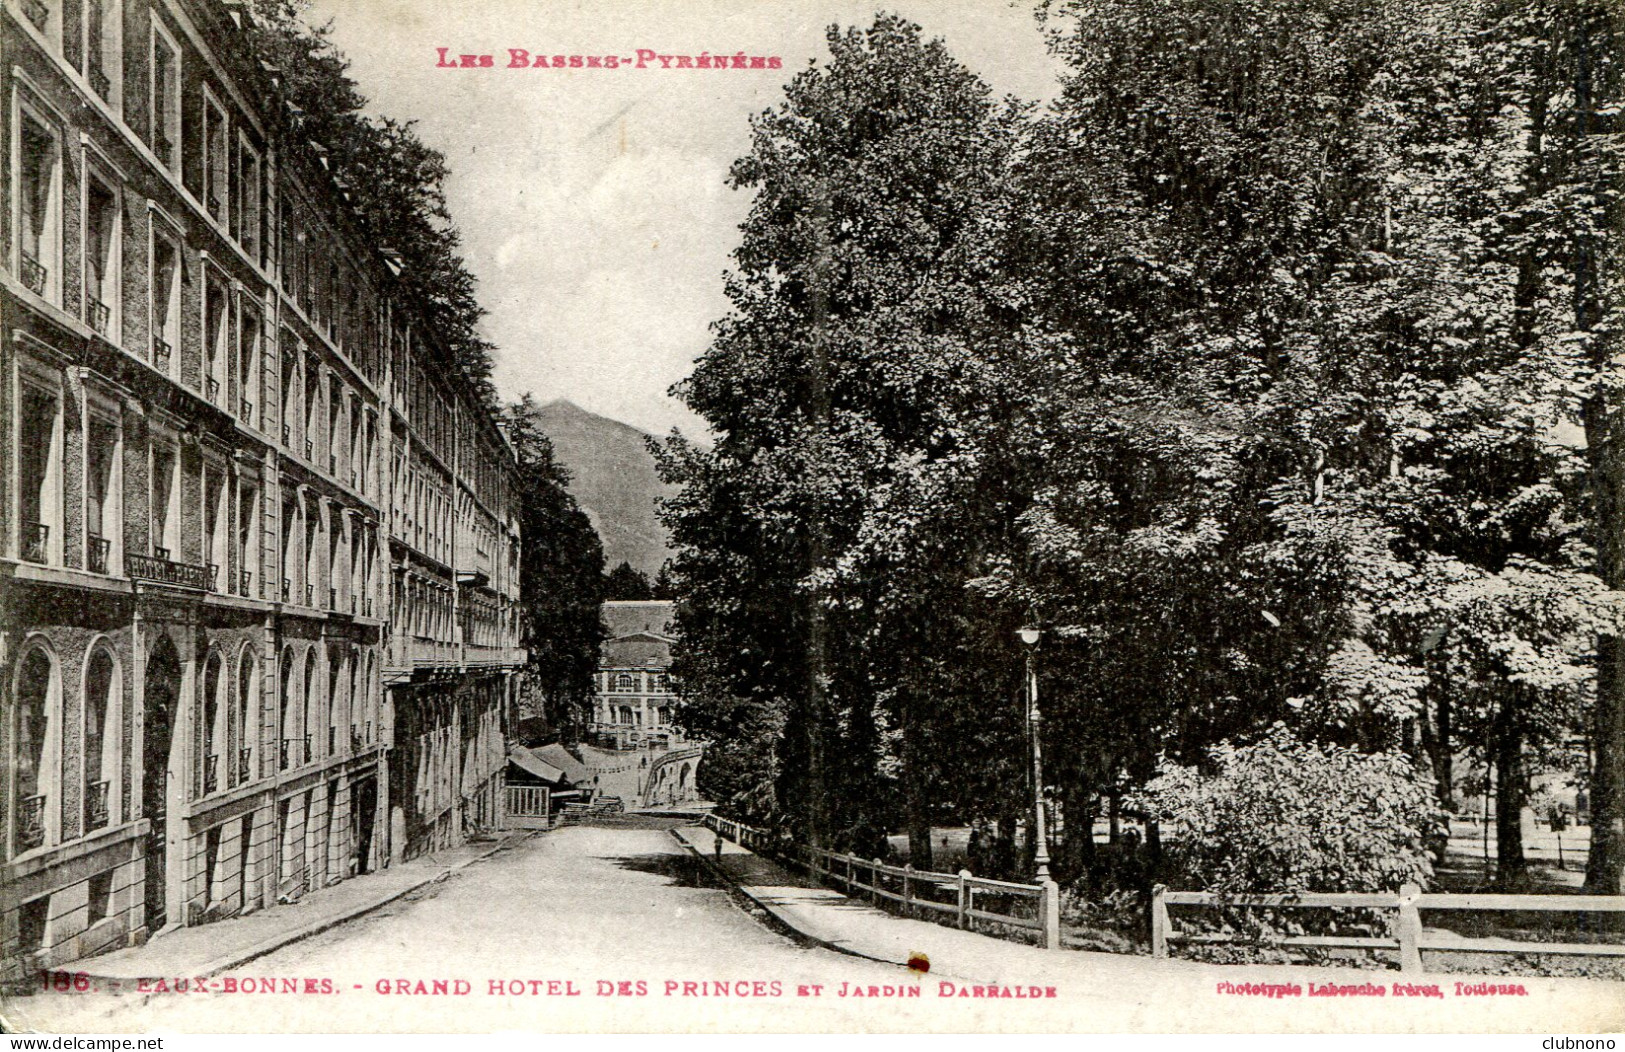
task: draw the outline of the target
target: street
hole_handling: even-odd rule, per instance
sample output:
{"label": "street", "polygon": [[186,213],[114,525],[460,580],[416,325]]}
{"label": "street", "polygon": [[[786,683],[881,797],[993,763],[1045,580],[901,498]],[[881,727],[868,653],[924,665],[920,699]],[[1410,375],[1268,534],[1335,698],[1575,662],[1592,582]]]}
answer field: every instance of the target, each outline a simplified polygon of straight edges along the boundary
{"label": "street", "polygon": [[[1272,966],[1227,967],[1113,954],[1052,953],[989,939],[971,960],[936,960],[929,976],[797,941],[768,927],[715,884],[705,866],[670,834],[671,820],[646,819],[620,828],[574,827],[513,841],[512,846],[377,910],[203,981],[181,976],[187,992],[55,994],[18,999],[9,1006],[12,1024],[45,1032],[357,1032],[538,1031],[1103,1030],[1472,1030],[1535,1026],[1586,1027],[1618,1015],[1597,998],[1614,996],[1617,986],[1580,980],[1521,980],[1528,993],[1513,997],[1456,997],[1449,976],[1427,976],[1447,993],[1444,1001],[1405,997],[1274,998],[1227,994],[1225,984],[1391,984],[1397,973]],[[998,1000],[943,996],[943,986],[998,983]]]}

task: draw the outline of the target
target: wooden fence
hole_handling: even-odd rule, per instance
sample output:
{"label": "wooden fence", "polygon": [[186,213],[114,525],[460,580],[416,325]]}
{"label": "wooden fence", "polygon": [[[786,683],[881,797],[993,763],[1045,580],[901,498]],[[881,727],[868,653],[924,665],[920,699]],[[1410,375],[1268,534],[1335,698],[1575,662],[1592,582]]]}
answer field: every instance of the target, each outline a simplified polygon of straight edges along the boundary
{"label": "wooden fence", "polygon": [[867,897],[878,906],[883,901],[898,904],[904,913],[969,930],[992,927],[992,934],[1008,937],[1012,929],[1035,936],[1045,948],[1060,949],[1059,890],[1054,881],[1026,884],[976,877],[965,870],[952,874],[894,866],[881,861],[778,840],[769,832],[708,813],[703,822],[716,833],[755,852],[774,856],[841,886],[848,896]]}
{"label": "wooden fence", "polygon": [[1152,948],[1154,957],[1168,957],[1168,945],[1235,944],[1247,942],[1247,937],[1230,933],[1182,933],[1173,928],[1169,906],[1305,909],[1362,908],[1393,912],[1392,936],[1300,935],[1267,939],[1263,945],[1314,948],[1350,948],[1398,951],[1402,972],[1423,972],[1422,950],[1459,953],[1546,954],[1598,956],[1625,956],[1625,945],[1529,942],[1502,938],[1474,938],[1425,932],[1420,913],[1429,911],[1625,913],[1625,896],[1500,895],[1488,894],[1424,894],[1414,885],[1407,885],[1398,893],[1335,893],[1288,895],[1226,896],[1203,892],[1174,892],[1159,884],[1154,888],[1152,906]]}

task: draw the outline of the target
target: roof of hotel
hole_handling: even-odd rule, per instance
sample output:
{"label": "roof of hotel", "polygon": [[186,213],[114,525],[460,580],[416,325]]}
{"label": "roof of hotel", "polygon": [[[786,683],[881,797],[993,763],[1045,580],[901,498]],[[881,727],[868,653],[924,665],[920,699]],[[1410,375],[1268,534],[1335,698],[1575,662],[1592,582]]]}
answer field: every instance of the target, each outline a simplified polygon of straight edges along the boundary
{"label": "roof of hotel", "polygon": [[674,635],[673,620],[675,603],[669,601],[609,601],[602,604],[603,618],[608,629],[608,639],[613,640],[636,633],[648,633],[669,638]]}

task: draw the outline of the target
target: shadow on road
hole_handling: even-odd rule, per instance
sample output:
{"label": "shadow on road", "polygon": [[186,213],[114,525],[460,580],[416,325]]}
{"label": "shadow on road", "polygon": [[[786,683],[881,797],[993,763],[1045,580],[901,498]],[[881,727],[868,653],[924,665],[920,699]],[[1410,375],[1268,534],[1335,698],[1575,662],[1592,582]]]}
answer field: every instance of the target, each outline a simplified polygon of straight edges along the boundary
{"label": "shadow on road", "polygon": [[689,853],[679,854],[653,853],[637,855],[605,857],[606,861],[622,869],[665,876],[678,886],[699,888],[720,889],[725,887],[698,858]]}

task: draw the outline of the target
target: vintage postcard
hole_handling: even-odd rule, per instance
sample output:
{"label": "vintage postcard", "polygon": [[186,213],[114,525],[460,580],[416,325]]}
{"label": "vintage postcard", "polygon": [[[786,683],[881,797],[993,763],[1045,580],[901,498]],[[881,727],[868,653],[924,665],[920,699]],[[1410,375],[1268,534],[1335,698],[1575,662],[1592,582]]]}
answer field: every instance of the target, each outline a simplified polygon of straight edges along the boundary
{"label": "vintage postcard", "polygon": [[0,74],[0,1031],[24,1034],[1000,1032],[1549,1034],[1547,1049],[1594,1048],[1625,1023],[1625,386],[1624,21],[1601,0],[2,0]]}

